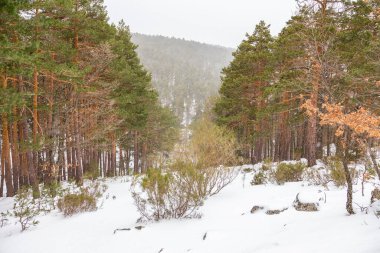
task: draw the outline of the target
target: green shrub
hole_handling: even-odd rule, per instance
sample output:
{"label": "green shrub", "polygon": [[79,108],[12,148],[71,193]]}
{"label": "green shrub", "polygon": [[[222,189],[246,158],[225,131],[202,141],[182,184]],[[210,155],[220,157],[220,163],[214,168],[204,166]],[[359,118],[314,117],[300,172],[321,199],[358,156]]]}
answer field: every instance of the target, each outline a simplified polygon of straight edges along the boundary
{"label": "green shrub", "polygon": [[38,224],[38,222],[35,218],[39,213],[39,209],[37,204],[36,203],[35,199],[33,199],[31,190],[26,188],[21,188],[15,196],[14,200],[13,213],[12,213],[15,218],[17,218],[17,222],[20,223],[21,227],[21,231],[24,231],[30,227]]}
{"label": "green shrub", "polygon": [[71,189],[68,193],[64,194],[58,201],[57,206],[60,211],[63,212],[64,216],[71,216],[77,213],[83,212],[94,211],[97,209],[97,199],[102,197],[107,188],[107,186],[97,181],[92,183],[85,187]]}
{"label": "green shrub", "polygon": [[49,184],[44,184],[44,185],[40,190],[40,198],[36,199],[36,203],[40,212],[45,213],[45,214],[50,212],[56,208],[57,197],[62,197],[64,193],[64,189],[61,186],[59,182],[55,181],[54,181]]}
{"label": "green shrub", "polygon": [[289,164],[287,163],[279,163],[276,170],[274,176],[275,179],[278,184],[282,184],[286,182],[292,182],[301,181],[302,179],[302,173],[306,166],[304,164],[300,163]]}
{"label": "green shrub", "polygon": [[83,178],[86,179],[93,180],[97,179],[100,175],[98,165],[96,162],[92,162],[89,164],[89,168],[84,172]]}
{"label": "green shrub", "polygon": [[265,183],[266,179],[266,178],[265,174],[261,171],[256,174],[255,175],[252,181],[251,180],[251,185],[260,185]]}
{"label": "green shrub", "polygon": [[264,171],[269,171],[272,167],[273,162],[271,158],[266,158],[266,160],[265,158],[261,167],[261,170]]}
{"label": "green shrub", "polygon": [[[327,158],[326,163],[328,169],[330,174],[331,179],[337,187],[345,186],[346,184],[346,178],[344,169],[343,164],[338,157],[333,156]],[[351,178],[353,181],[358,178],[358,172],[353,168],[351,169],[350,170]]]}
{"label": "green shrub", "polygon": [[75,194],[69,194],[65,195],[62,199],[59,200],[57,205],[60,211],[63,212],[64,216],[72,216],[72,215],[77,213],[90,211],[94,211],[97,209],[96,202],[97,202],[95,197],[82,192],[83,193]]}
{"label": "green shrub", "polygon": [[343,186],[346,184],[346,180],[345,173],[343,166],[340,162],[336,162],[334,167],[330,167],[330,174],[331,178],[336,186],[341,187],[339,186]]}
{"label": "green shrub", "polygon": [[243,173],[250,173],[254,170],[251,168],[245,168],[241,171],[243,171]]}
{"label": "green shrub", "polygon": [[271,165],[265,164],[263,164],[260,169],[260,170],[266,172],[264,171],[269,171],[271,169]]}

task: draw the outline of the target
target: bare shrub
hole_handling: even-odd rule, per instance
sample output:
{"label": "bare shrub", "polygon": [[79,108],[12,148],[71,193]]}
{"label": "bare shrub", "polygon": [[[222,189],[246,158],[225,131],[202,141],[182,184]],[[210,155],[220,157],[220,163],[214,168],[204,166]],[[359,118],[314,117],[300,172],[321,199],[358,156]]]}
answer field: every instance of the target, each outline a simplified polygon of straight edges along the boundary
{"label": "bare shrub", "polygon": [[12,214],[8,211],[4,212],[1,212],[0,215],[0,228],[1,228],[9,224],[9,218],[11,215]]}
{"label": "bare shrub", "polygon": [[238,174],[238,169],[228,166],[238,163],[235,153],[237,147],[237,143],[232,133],[223,128],[217,126],[207,119],[201,118],[193,127],[193,134],[189,144],[178,146],[175,155],[175,160],[166,171],[150,169],[146,175],[142,178],[136,178],[132,186],[132,192],[135,203],[143,219],[150,220],[156,220],[174,218],[187,218],[199,216],[196,211],[203,202],[206,197],[216,194],[235,179]]}
{"label": "bare shrub", "polygon": [[[164,173],[158,169],[149,169],[146,175],[142,178],[135,178],[135,179],[132,185],[132,195],[135,201],[137,208],[143,219],[148,220],[157,220],[175,218],[190,218],[198,216],[196,212],[198,208],[203,202],[203,197],[199,195],[195,184],[192,184],[193,180],[197,180],[193,176],[191,170],[186,170],[183,168],[177,172],[179,173],[171,172]],[[186,172],[186,175],[182,175],[181,172]],[[185,163],[183,166],[187,166]]]}
{"label": "bare shrub", "polygon": [[238,172],[235,168],[231,167],[239,163],[236,153],[239,147],[233,132],[223,127],[219,127],[207,118],[202,118],[193,125],[193,134],[190,143],[189,148],[191,156],[190,160],[198,170],[204,179],[203,186],[205,195],[214,195],[218,193],[226,186],[232,182],[237,177]]}
{"label": "bare shrub", "polygon": [[323,167],[317,169],[313,167],[311,167],[305,169],[302,176],[304,180],[308,182],[313,185],[319,185],[326,186],[327,188],[327,184],[330,182],[330,178],[328,174],[326,169]]}

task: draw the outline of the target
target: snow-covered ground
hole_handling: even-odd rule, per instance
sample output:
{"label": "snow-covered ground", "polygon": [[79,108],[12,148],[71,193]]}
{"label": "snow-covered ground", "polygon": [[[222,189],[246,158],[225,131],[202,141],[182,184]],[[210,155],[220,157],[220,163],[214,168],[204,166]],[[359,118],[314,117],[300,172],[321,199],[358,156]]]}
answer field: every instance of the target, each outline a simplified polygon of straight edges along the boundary
{"label": "snow-covered ground", "polygon": [[[201,219],[171,220],[145,224],[141,230],[135,229],[136,221],[139,217],[129,190],[131,184],[122,178],[107,181],[109,198],[104,200],[102,207],[96,212],[79,214],[65,219],[62,214],[55,211],[47,215],[38,217],[39,225],[21,233],[19,225],[11,224],[0,229],[0,253],[69,253],[73,252],[86,253],[126,252],[131,253],[178,253],[183,252],[224,253],[255,253],[266,252],[297,253],[312,252],[376,253],[380,253],[380,221],[373,213],[365,214],[356,209],[357,215],[346,216],[345,206],[346,190],[333,187],[327,190],[320,186],[307,186],[306,182],[288,183],[280,186],[271,184],[255,186],[250,185],[252,174],[241,175],[217,195],[209,198],[199,211],[204,215]],[[292,204],[299,192],[308,199],[315,200],[315,196],[323,196],[318,212],[300,212],[295,210]],[[366,184],[365,197],[361,196],[360,184],[355,186],[354,202],[368,206],[373,185]],[[0,200],[0,212],[12,206],[12,200],[4,198]],[[265,210],[280,209],[289,208],[277,215],[267,215]],[[250,209],[256,205],[265,207],[251,215]],[[113,232],[118,228],[130,228],[132,230]]]}

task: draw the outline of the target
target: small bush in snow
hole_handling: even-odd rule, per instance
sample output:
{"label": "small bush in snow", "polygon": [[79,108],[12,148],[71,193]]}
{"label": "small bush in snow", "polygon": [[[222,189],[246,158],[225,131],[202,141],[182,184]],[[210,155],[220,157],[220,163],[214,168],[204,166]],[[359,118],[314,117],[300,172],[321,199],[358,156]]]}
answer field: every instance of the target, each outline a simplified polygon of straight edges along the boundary
{"label": "small bush in snow", "polygon": [[78,193],[80,194],[68,194],[58,201],[58,207],[61,212],[66,216],[71,216],[74,214],[82,212],[93,211],[97,209],[96,202],[96,198],[87,194],[83,193]]}
{"label": "small bush in snow", "polygon": [[[331,179],[337,187],[345,186],[346,184],[346,178],[344,169],[343,164],[339,158],[334,156],[327,158],[326,164],[328,169],[329,170]],[[350,170],[351,177],[353,181],[358,178],[358,173],[354,168]]]}
{"label": "small bush in snow", "polygon": [[326,186],[330,180],[330,178],[328,174],[326,169],[323,167],[321,167],[317,169],[315,167],[311,167],[305,169],[302,176],[303,178],[303,180],[308,181],[310,184],[315,185],[319,185]]}
{"label": "small bush in snow", "polygon": [[7,212],[1,212],[0,215],[0,228],[1,228],[9,224],[9,216],[11,216],[11,214],[8,210]]}
{"label": "small bush in snow", "polygon": [[79,188],[79,190],[68,193],[58,200],[57,208],[62,212],[63,212],[64,216],[71,216],[77,213],[92,211],[95,211],[97,208],[97,199],[101,197],[106,190],[107,189],[106,185],[100,184],[100,182],[93,182],[88,186]]}
{"label": "small bush in snow", "polygon": [[261,171],[268,171],[272,168],[273,160],[272,162],[271,158],[266,158],[266,160],[265,158],[261,167]]}
{"label": "small bush in snow", "polygon": [[46,214],[47,213],[51,212],[52,210],[56,209],[56,204],[58,197],[62,197],[65,191],[64,190],[58,182],[52,182],[51,184],[47,185],[46,185],[40,189],[41,194],[40,198],[36,199],[35,201],[39,211]]}
{"label": "small bush in snow", "polygon": [[33,199],[31,190],[29,189],[24,188],[19,190],[14,199],[13,215],[21,225],[21,231],[24,231],[30,227],[38,224],[38,222],[35,218],[39,213],[39,209],[35,199]]}
{"label": "small bush in snow", "polygon": [[264,184],[266,180],[266,176],[265,176],[264,172],[260,171],[256,174],[255,173],[253,180],[251,181],[251,185],[259,185]]}
{"label": "small bush in snow", "polygon": [[329,169],[330,173],[331,180],[333,181],[336,186],[341,187],[339,186],[343,186],[346,184],[346,180],[343,164],[337,157],[329,157],[326,162],[327,168]]}
{"label": "small bush in snow", "polygon": [[[175,218],[189,218],[197,216],[196,210],[203,202],[203,196],[200,195],[196,184],[193,184],[193,180],[197,180],[202,181],[202,179],[196,179],[197,175],[191,175],[195,171],[188,168],[186,170],[175,172],[170,172],[164,173],[158,169],[149,169],[146,175],[141,179],[137,178],[133,183],[132,188],[132,195],[139,212],[144,220],[157,220]],[[184,167],[190,165],[183,164]],[[182,173],[186,173],[186,175],[180,174]]]}
{"label": "small bush in snow", "polygon": [[276,171],[274,173],[274,178],[278,184],[282,184],[286,182],[292,182],[301,181],[302,179],[302,173],[306,166],[302,163],[298,162],[299,163],[282,163],[278,164]]}

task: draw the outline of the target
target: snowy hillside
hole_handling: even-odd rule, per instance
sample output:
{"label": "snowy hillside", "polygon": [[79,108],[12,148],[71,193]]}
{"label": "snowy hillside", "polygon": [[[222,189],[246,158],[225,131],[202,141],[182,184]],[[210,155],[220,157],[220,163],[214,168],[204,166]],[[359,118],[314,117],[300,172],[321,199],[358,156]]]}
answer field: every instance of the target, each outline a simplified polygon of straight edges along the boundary
{"label": "snowy hillside", "polygon": [[[55,211],[47,215],[38,217],[39,225],[21,233],[19,225],[10,224],[0,229],[0,253],[44,253],[50,252],[59,253],[78,252],[101,253],[105,252],[162,253],[198,252],[207,253],[221,252],[249,253],[272,252],[320,252],[375,253],[380,252],[380,221],[370,210],[368,214],[362,213],[356,204],[356,215],[348,216],[345,211],[346,189],[329,186],[329,190],[320,186],[310,186],[305,182],[286,183],[284,186],[271,184],[254,186],[250,184],[253,174],[241,172],[235,181],[216,195],[209,198],[201,208],[202,218],[198,219],[161,221],[156,223],[137,224],[138,214],[130,193],[130,178],[123,177],[107,181],[108,189],[103,199],[103,203],[98,211],[80,214],[67,218]],[[298,193],[300,198],[318,202],[319,212],[303,212],[294,210],[293,203]],[[360,184],[354,186],[354,203],[368,207],[370,195],[373,185],[368,183],[365,188],[365,197],[361,197],[361,188]],[[11,199],[2,198],[0,202],[1,211],[12,207]],[[268,210],[281,210],[279,214],[267,215]],[[258,206],[256,211],[251,213],[252,206]],[[131,229],[118,231],[114,229]]]}

